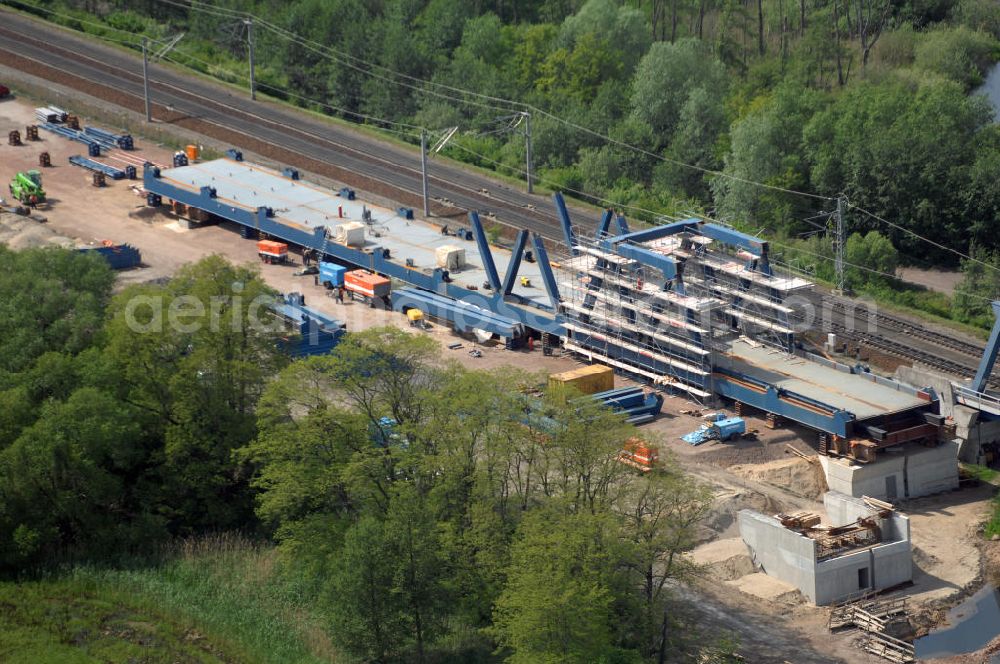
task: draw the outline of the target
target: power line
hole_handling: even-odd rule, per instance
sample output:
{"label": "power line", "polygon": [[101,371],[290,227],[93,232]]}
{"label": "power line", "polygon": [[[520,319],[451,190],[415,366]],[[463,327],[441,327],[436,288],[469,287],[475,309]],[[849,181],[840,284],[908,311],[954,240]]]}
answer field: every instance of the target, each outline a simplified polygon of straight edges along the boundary
{"label": "power line", "polygon": [[[569,192],[590,200],[598,201],[616,209],[627,209],[648,214],[655,219],[680,219],[678,217],[661,212],[647,209],[639,206],[619,202],[604,198],[595,194],[582,191],[540,176],[535,176],[536,180],[549,186],[554,190]],[[456,141],[450,144],[454,147],[503,169],[507,169],[520,175],[526,175],[527,171],[522,168],[501,162],[473,150]]]}
{"label": "power line", "polygon": [[[281,37],[369,76],[411,89],[422,94],[429,94],[455,102],[496,110],[494,106],[455,97],[427,88],[434,87],[519,109],[528,110],[604,141],[667,163],[753,186],[818,200],[834,200],[829,197],[813,193],[800,191],[768,184],[680,161],[652,152],[606,135],[582,125],[565,119],[526,103],[485,94],[409,75],[310,40],[253,15],[255,21]],[[157,1],[179,7],[208,12],[215,7],[193,0],[188,5],[174,0],[159,0]],[[373,69],[383,71],[396,78],[379,75]],[[230,13],[226,17],[231,18],[239,14],[227,9]],[[415,84],[401,82],[398,78],[405,79]],[[248,13],[241,16],[253,16]]]}
{"label": "power line", "polygon": [[83,25],[87,25],[104,30],[129,35],[130,40],[121,39],[104,34],[87,33],[84,29],[79,31],[101,39],[131,46],[139,46],[138,38],[134,33],[116,28],[105,23],[101,23],[85,20],[72,15],[59,12],[45,7],[21,0],[8,0],[18,5],[39,11]]}
{"label": "power line", "polygon": [[[251,17],[261,25],[283,38],[372,77],[409,88],[419,93],[430,94],[449,100],[495,110],[492,106],[446,95],[375,74],[371,69],[386,71],[392,76],[407,79],[425,86],[432,86],[516,107],[529,108],[545,117],[623,148],[672,164],[755,186],[820,200],[835,200],[829,197],[767,184],[671,159],[613,138],[530,105],[411,76],[314,42],[250,14],[191,0],[189,5],[171,0],[157,0],[162,3],[185,9],[190,9],[228,20]],[[266,88],[289,97],[316,104],[334,111],[366,121],[421,131],[419,126],[361,113],[303,96],[289,90],[262,83],[258,87]],[[944,245],[888,220],[848,201],[848,207],[933,246],[999,272],[1000,268],[996,266]],[[138,45],[133,34],[109,25],[86,20],[27,2],[16,0],[17,4],[61,18],[97,28],[130,35],[130,39],[120,39],[104,34],[93,35],[102,39],[132,46]],[[632,205],[619,203],[539,177],[542,182],[582,196],[621,208],[637,210],[660,218],[668,215]],[[527,171],[502,163],[456,143],[457,148],[495,165],[526,175]],[[884,276],[896,277],[883,272],[845,262],[852,267]],[[417,137],[416,133],[379,127],[384,130],[406,136]],[[185,53],[179,53],[185,57],[211,68],[210,63]],[[829,258],[803,249],[778,244],[793,250],[824,258]],[[173,58],[167,57],[169,61],[184,67],[189,66]],[[367,69],[350,61],[362,63]]]}
{"label": "power line", "polygon": [[885,219],[848,201],[848,207],[858,211],[899,231],[903,232],[940,249],[947,251],[967,260],[977,263],[994,270],[1000,271],[998,267],[978,259],[959,251],[941,244],[926,237],[922,236],[915,232]]}

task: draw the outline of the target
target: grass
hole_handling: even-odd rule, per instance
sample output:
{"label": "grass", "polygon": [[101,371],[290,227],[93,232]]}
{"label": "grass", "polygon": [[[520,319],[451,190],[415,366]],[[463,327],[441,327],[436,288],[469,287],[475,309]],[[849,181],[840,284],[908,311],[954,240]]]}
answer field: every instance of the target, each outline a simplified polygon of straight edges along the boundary
{"label": "grass", "polygon": [[1000,535],[1000,495],[996,495],[992,500],[992,513],[990,518],[986,523],[984,529],[984,535],[986,539],[990,539],[995,535]]}
{"label": "grass", "polygon": [[962,469],[968,476],[985,483],[995,484],[998,477],[1000,477],[1000,471],[984,466],[976,464],[964,463],[960,465]]}
{"label": "grass", "polygon": [[242,662],[266,664],[308,664],[340,660],[324,631],[322,619],[311,609],[308,594],[279,569],[277,552],[271,547],[258,545],[234,536],[222,536],[203,540],[185,542],[173,548],[161,564],[128,570],[78,567],[56,577],[40,581],[0,584],[0,661],[13,664],[115,662]]}
{"label": "grass", "polygon": [[[976,464],[962,464],[961,467],[963,473],[984,483],[1000,486],[1000,471]],[[1000,535],[1000,492],[991,499],[992,511],[990,517],[986,522],[984,526],[984,538],[989,539],[996,535]]]}

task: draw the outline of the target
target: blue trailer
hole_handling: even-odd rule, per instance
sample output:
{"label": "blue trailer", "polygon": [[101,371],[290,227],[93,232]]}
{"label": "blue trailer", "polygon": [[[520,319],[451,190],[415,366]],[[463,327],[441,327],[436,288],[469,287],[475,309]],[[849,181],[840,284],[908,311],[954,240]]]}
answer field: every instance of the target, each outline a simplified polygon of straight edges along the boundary
{"label": "blue trailer", "polygon": [[721,441],[734,441],[740,439],[746,432],[746,424],[744,419],[740,417],[729,418],[721,416],[712,421],[704,424],[697,430],[681,437],[686,442],[693,445],[698,445],[712,440]]}

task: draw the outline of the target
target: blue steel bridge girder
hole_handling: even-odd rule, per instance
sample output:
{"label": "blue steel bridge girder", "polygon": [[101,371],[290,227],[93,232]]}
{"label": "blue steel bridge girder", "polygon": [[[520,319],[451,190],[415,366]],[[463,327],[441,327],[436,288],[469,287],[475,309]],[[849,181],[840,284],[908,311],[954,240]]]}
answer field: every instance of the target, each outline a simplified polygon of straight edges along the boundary
{"label": "blue steel bridge girder", "polygon": [[618,214],[615,219],[619,235],[620,234],[628,234],[630,231],[626,219],[624,215]]}
{"label": "blue steel bridge girder", "polygon": [[834,408],[828,405],[805,396],[781,389],[773,385],[741,373],[725,371],[717,368],[713,376],[713,389],[717,394],[797,422],[813,429],[846,438],[853,433],[855,417],[851,412]]}
{"label": "blue steel bridge girder", "polygon": [[1000,352],[1000,301],[994,301],[991,304],[995,319],[993,327],[982,357],[978,366],[976,374],[972,382],[971,387],[975,392],[983,392],[998,356]]}
{"label": "blue steel bridge girder", "polygon": [[[327,242],[327,227],[320,226],[307,230],[302,227],[287,225],[273,218],[273,211],[265,207],[250,209],[217,199],[210,187],[195,192],[159,178],[159,168],[148,166],[144,170],[144,188],[152,195],[173,200],[298,246],[319,250],[325,246],[326,253],[340,263],[366,269],[432,292],[469,302],[516,320],[531,328],[560,335],[564,334],[562,319],[557,310],[557,305],[548,306],[533,302],[520,306],[506,302],[499,288],[488,294],[469,290],[461,285],[444,281],[442,268],[435,268],[426,272],[418,268],[411,268],[393,261],[381,247],[369,247],[363,251],[335,242]],[[538,254],[540,260],[545,256],[543,275],[547,270],[552,287],[554,280],[543,248]],[[493,258],[487,243],[485,257]],[[555,294],[558,303],[558,292],[553,290],[549,295]]]}
{"label": "blue steel bridge girder", "polygon": [[572,255],[578,255],[579,251],[576,249],[577,243],[571,219],[563,197],[560,192],[556,192],[553,196],[564,237],[565,242]]}
{"label": "blue steel bridge girder", "polygon": [[501,284],[497,269],[494,261],[484,229],[478,214],[476,211],[470,211],[468,214],[475,238],[487,277],[487,281],[494,292],[499,292],[501,289]]}
{"label": "blue steel bridge girder", "polygon": [[595,237],[598,241],[609,236],[613,213],[612,209],[605,209],[600,219]]}
{"label": "blue steel bridge girder", "polygon": [[542,279],[551,303],[552,308],[557,311],[561,300],[558,290],[557,284],[545,246],[542,238],[538,233],[534,233],[532,238],[535,249],[536,259],[541,272]]}
{"label": "blue steel bridge girder", "polygon": [[512,292],[528,238],[528,231],[523,229],[518,232],[510,262],[502,284],[502,292],[504,296],[510,295]]}

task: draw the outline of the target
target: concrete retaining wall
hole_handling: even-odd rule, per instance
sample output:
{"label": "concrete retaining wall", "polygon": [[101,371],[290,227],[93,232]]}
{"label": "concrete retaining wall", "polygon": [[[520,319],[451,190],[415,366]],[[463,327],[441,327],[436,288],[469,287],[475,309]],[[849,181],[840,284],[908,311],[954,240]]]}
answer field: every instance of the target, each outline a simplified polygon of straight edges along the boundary
{"label": "concrete retaining wall", "polygon": [[[866,589],[880,590],[896,586],[912,579],[912,554],[910,541],[901,541],[883,544],[867,549],[847,554],[819,562],[816,566],[815,583],[816,591],[815,604],[826,605],[838,602]],[[863,570],[868,570],[862,575],[858,574]],[[860,585],[867,580],[867,586]]]}
{"label": "concrete retaining wall", "polygon": [[877,546],[871,550],[873,561],[874,576],[873,580],[875,589],[886,589],[910,581],[912,577],[912,548],[911,543],[908,539],[904,541],[893,542]]}
{"label": "concrete retaining wall", "polygon": [[871,516],[873,511],[862,499],[832,490],[824,494],[823,500],[829,523],[834,526],[841,526],[855,522],[858,518]]}
{"label": "concrete retaining wall", "polygon": [[905,482],[903,458],[884,456],[874,463],[865,465],[851,463],[847,460],[820,456],[821,464],[826,472],[827,484],[830,490],[855,497],[868,496],[888,501],[886,477],[894,475],[897,494],[896,499],[903,497]]}
{"label": "concrete retaining wall", "polygon": [[[958,488],[958,471],[957,460],[959,444],[956,440],[930,448],[912,444],[899,452],[881,451],[876,461],[869,464],[851,463],[847,460],[820,456],[820,461],[826,475],[828,488],[832,491],[856,497],[866,496],[889,501],[918,497]],[[887,489],[892,482],[887,483],[888,477],[894,477],[896,496],[890,496]]]}
{"label": "concrete retaining wall", "polygon": [[917,497],[954,489],[958,487],[958,456],[959,444],[955,441],[950,441],[933,448],[914,447],[906,452],[907,497]]}
{"label": "concrete retaining wall", "polygon": [[742,510],[737,514],[740,534],[750,550],[751,557],[755,564],[769,575],[793,585],[812,601],[816,602],[815,569],[815,541],[783,527],[780,522],[773,518],[750,510]]}
{"label": "concrete retaining wall", "polygon": [[[816,560],[816,544],[814,540],[782,526],[777,519],[749,510],[741,510],[738,514],[739,530],[755,564],[769,575],[795,586],[816,605],[826,605],[840,601],[868,588],[880,590],[904,583],[912,579],[912,552],[908,517],[897,512],[882,521],[882,544],[820,561]],[[829,491],[823,498],[830,522],[834,525],[844,525],[855,522],[859,517],[871,516],[875,512],[857,498]]]}
{"label": "concrete retaining wall", "polygon": [[817,605],[826,605],[831,604],[855,594],[864,589],[859,584],[859,570],[867,569],[868,581],[870,585],[872,577],[872,563],[870,550],[862,550],[822,561],[816,564],[815,580],[816,590],[814,601]]}

